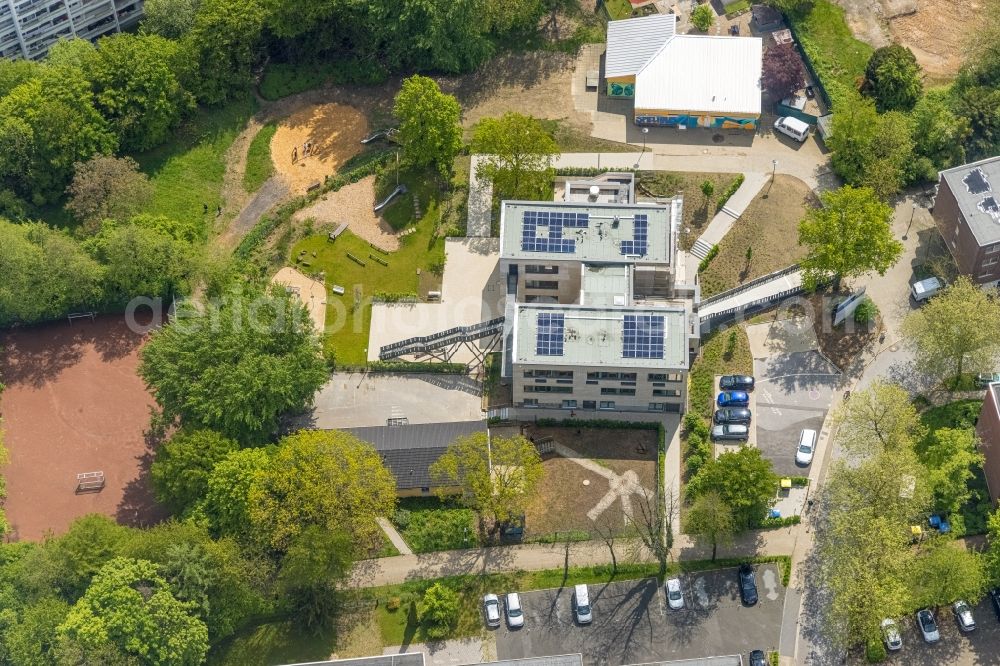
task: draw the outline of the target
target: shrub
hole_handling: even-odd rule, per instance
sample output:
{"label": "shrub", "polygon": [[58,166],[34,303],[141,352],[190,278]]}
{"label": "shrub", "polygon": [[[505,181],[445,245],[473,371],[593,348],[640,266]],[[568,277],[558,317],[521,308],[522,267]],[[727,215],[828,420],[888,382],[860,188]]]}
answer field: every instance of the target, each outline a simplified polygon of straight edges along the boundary
{"label": "shrub", "polygon": [[706,180],[701,183],[700,188],[701,191],[706,198],[706,199],[710,199],[714,193],[714,185],[711,180]]}
{"label": "shrub", "polygon": [[702,4],[695,8],[691,14],[691,21],[693,25],[703,32],[707,31],[714,23],[716,15],[710,4]]}
{"label": "shrub", "polygon": [[395,612],[401,607],[402,601],[400,597],[395,596],[388,599],[386,603],[386,609],[391,612]]}
{"label": "shrub", "polygon": [[801,516],[796,515],[792,516],[775,518],[766,518],[761,521],[760,526],[763,529],[772,529],[792,526],[800,524],[801,520]]}
{"label": "shrub", "polygon": [[877,306],[870,298],[866,297],[857,307],[854,312],[854,319],[856,323],[868,325],[875,322],[879,311]]}
{"label": "shrub", "polygon": [[718,255],[720,250],[718,245],[714,245],[709,251],[704,258],[700,263],[698,267],[698,273],[702,273],[706,270],[713,259]]}
{"label": "shrub", "polygon": [[885,647],[881,640],[877,639],[868,640],[866,647],[866,658],[869,663],[879,663],[885,661],[887,657],[887,652]]}
{"label": "shrub", "polygon": [[706,440],[710,434],[710,429],[703,418],[692,412],[688,412],[684,418],[684,431],[690,436],[695,436]]}
{"label": "shrub", "polygon": [[720,195],[716,207],[721,208],[727,203],[729,198],[737,191],[742,184],[745,178],[743,173],[737,175],[735,179],[730,184]]}
{"label": "shrub", "polygon": [[411,520],[411,515],[409,511],[401,508],[396,510],[392,522],[399,530],[405,530],[409,527]]}
{"label": "shrub", "polygon": [[420,607],[419,618],[424,627],[424,631],[427,637],[434,639],[443,639],[448,637],[457,621],[461,603],[458,593],[440,583],[436,583],[426,590]]}

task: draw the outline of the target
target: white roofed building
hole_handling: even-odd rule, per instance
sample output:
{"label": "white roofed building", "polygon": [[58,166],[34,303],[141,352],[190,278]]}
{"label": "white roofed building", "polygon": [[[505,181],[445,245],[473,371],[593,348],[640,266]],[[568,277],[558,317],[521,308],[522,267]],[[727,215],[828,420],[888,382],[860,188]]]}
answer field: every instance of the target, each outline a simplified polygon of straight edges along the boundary
{"label": "white roofed building", "polygon": [[675,17],[670,14],[609,22],[605,66],[607,93],[610,97],[634,99],[634,120],[637,125],[756,129],[761,110],[762,39],[754,37],[683,35],[675,34]]}

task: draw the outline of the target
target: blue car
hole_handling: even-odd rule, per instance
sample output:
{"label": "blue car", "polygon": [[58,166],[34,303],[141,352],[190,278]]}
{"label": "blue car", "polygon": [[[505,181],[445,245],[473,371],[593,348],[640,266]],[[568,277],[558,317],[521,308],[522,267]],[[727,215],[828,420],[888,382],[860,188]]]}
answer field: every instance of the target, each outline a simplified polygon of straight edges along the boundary
{"label": "blue car", "polygon": [[743,391],[727,391],[720,393],[717,399],[717,403],[719,407],[745,407],[749,405],[749,397],[747,393]]}

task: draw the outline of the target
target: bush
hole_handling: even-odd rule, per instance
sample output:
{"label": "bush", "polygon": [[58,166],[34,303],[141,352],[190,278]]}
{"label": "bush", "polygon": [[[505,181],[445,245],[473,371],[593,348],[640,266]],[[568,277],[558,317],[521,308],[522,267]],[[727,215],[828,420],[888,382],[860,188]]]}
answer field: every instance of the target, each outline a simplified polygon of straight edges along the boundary
{"label": "bush", "polygon": [[726,204],[733,194],[737,191],[744,181],[745,177],[742,173],[737,175],[727,188],[721,193],[718,199],[717,207],[721,209]]}
{"label": "bush", "polygon": [[801,516],[795,515],[791,516],[776,518],[766,518],[761,521],[760,528],[765,529],[771,529],[794,526],[800,524],[801,520]]}
{"label": "bush", "polygon": [[706,4],[698,5],[692,12],[690,18],[693,25],[703,32],[707,31],[714,24],[716,15],[710,4]]}
{"label": "bush", "polygon": [[401,597],[395,596],[388,599],[386,603],[386,609],[391,612],[398,611],[402,604]]}
{"label": "bush", "polygon": [[367,371],[377,373],[416,373],[439,374],[465,374],[469,371],[465,364],[454,363],[417,362],[399,361],[375,361],[367,364]]}
{"label": "bush", "polygon": [[411,515],[409,511],[405,509],[397,509],[394,514],[392,521],[397,528],[401,530],[405,530],[409,527],[411,520]]}
{"label": "bush", "polygon": [[689,436],[693,435],[706,440],[710,435],[710,429],[707,423],[697,414],[689,411],[684,418],[684,431]]}
{"label": "bush", "polygon": [[854,312],[854,321],[859,324],[867,325],[875,322],[879,311],[877,306],[870,298],[866,297],[857,307]]}
{"label": "bush", "polygon": [[392,292],[376,291],[373,296],[373,302],[388,303],[415,303],[419,301],[417,294],[410,292]]}
{"label": "bush", "polygon": [[887,657],[887,651],[882,641],[877,639],[869,640],[866,646],[866,658],[869,663],[879,663],[885,661]]}
{"label": "bush", "polygon": [[704,258],[700,263],[698,267],[698,273],[702,273],[706,270],[713,259],[718,255],[720,250],[718,245],[714,245],[709,251]]}
{"label": "bush", "polygon": [[457,621],[461,603],[458,593],[440,583],[436,583],[426,590],[420,607],[419,618],[424,627],[425,635],[432,639],[443,639],[448,637]]}

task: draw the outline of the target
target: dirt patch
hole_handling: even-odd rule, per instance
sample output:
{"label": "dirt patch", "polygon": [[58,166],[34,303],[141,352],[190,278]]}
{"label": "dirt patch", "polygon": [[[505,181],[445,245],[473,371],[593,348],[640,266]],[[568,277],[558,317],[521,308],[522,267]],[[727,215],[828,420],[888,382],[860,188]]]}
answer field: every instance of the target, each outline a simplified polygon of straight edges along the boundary
{"label": "dirt patch", "polygon": [[[812,312],[821,315],[812,317],[814,328],[821,352],[842,371],[846,370],[867,350],[874,349],[883,333],[881,314],[876,318],[876,322],[869,326],[855,323],[852,316],[836,327],[832,327],[832,322],[828,314],[824,309],[824,298],[847,298],[852,292],[834,293],[815,293],[808,297]],[[827,311],[830,301],[826,299]]]}
{"label": "dirt patch", "polygon": [[293,192],[301,193],[314,183],[321,182],[349,158],[359,153],[362,147],[360,140],[368,134],[369,127],[366,115],[354,107],[333,103],[307,106],[293,113],[281,121],[271,142],[271,152],[276,171],[286,181]]}
{"label": "dirt patch", "polygon": [[[809,186],[794,176],[777,175],[771,187],[765,186],[718,245],[719,253],[701,274],[702,296],[707,297],[736,287],[745,282],[789,266],[805,256],[805,249],[798,244],[798,225],[808,208],[818,206],[818,201]],[[752,251],[749,263],[746,254],[748,246]]]}
{"label": "dirt patch", "polygon": [[296,222],[312,218],[322,225],[331,225],[335,227],[342,223],[346,222],[354,234],[388,251],[393,251],[399,248],[399,236],[381,216],[373,212],[375,197],[375,176],[369,176],[335,191],[324,195],[311,205],[297,212],[293,218]]}
{"label": "dirt patch", "polygon": [[[0,341],[5,350],[0,365],[0,373],[6,385],[1,404],[10,463],[2,470],[8,485],[7,513],[13,527],[12,540],[38,540],[48,532],[63,533],[74,519],[89,513],[102,513],[125,524],[146,525],[165,517],[165,512],[155,504],[147,478],[152,451],[144,436],[154,402],[136,373],[139,349],[145,337],[129,330],[121,316],[110,316],[68,324],[64,322],[4,333]],[[77,473],[104,471],[106,486],[98,493],[76,494]]]}
{"label": "dirt patch", "polygon": [[[714,217],[720,207],[719,197],[734,180],[738,174],[652,171],[639,172],[637,188],[642,198],[662,199],[681,194],[684,199],[683,214],[679,238],[679,243],[682,249],[689,250]],[[705,198],[700,186],[706,181],[711,182],[714,188],[712,197]]]}
{"label": "dirt patch", "polygon": [[980,0],[918,0],[916,13],[895,17],[890,20],[890,31],[893,39],[910,48],[916,57],[918,62],[933,82],[946,82],[956,75],[962,63],[962,57],[971,35],[975,34],[978,25],[985,20],[989,20],[985,12],[985,4]]}

